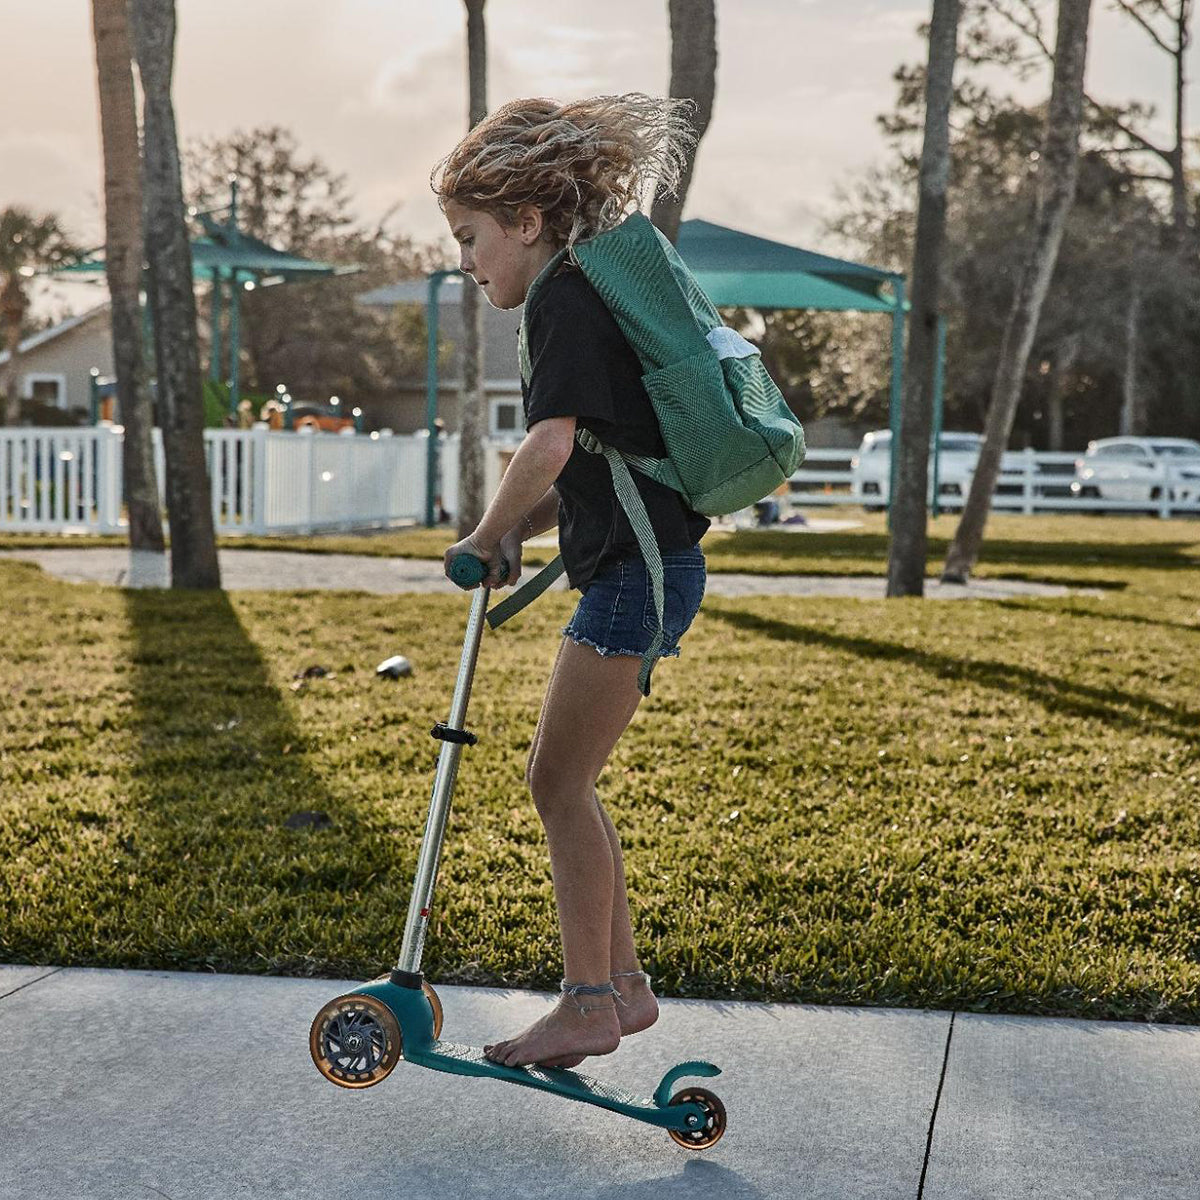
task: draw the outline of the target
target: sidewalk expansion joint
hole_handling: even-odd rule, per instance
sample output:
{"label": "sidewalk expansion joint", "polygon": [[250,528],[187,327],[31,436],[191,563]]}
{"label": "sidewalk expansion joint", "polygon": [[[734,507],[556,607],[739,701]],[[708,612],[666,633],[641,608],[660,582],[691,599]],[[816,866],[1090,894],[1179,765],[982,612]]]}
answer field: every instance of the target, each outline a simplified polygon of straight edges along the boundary
{"label": "sidewalk expansion joint", "polygon": [[917,1200],[922,1200],[931,1153],[934,1130],[947,1070],[955,1019],[957,1015],[956,1011],[952,1011],[945,1047],[942,1069],[929,1126],[924,1161],[918,1191]]}
{"label": "sidewalk expansion joint", "polygon": [[36,984],[64,970],[63,966],[50,970],[45,974],[27,982],[6,992],[0,994],[0,1002],[18,992]]}

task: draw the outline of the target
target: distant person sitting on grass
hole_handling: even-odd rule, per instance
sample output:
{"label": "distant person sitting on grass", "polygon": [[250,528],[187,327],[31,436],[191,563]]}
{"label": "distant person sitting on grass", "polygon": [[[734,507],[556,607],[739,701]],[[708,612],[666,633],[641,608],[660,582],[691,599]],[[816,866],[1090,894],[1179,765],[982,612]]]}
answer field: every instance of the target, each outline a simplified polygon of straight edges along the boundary
{"label": "distant person sitting on grass", "polygon": [[[661,458],[667,453],[637,357],[601,298],[569,255],[532,295],[525,314],[530,370],[523,392],[527,436],[513,457],[494,498],[473,534],[446,550],[445,561],[466,552],[487,563],[489,587],[516,583],[521,573],[522,542],[556,525],[569,584],[584,593],[559,647],[529,755],[525,777],[547,834],[562,942],[565,978],[557,1007],[517,1037],[484,1046],[488,1058],[500,1063],[575,1066],[589,1055],[611,1053],[622,1037],[645,1029],[657,1020],[658,1006],[635,950],[619,837],[594,788],[607,760],[640,703],[639,670],[656,630],[651,580],[632,527],[618,502],[607,462],[574,443],[577,425],[622,451]],[[546,99],[513,100],[479,123],[442,163],[435,191],[461,253],[461,265],[496,309],[516,309],[558,251],[614,227],[656,187],[673,193],[692,134],[680,102],[634,94],[594,98],[563,106]],[[633,472],[663,559],[664,584],[663,655],[674,657],[702,602],[707,572],[699,541],[711,524],[672,489]]]}

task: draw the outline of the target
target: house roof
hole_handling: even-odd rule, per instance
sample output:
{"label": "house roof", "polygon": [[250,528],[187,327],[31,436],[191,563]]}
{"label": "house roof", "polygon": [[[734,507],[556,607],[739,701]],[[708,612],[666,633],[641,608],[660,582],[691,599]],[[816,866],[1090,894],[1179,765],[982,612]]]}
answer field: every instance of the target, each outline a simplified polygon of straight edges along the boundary
{"label": "house roof", "polygon": [[[485,382],[493,386],[503,383],[511,385],[514,391],[520,388],[518,341],[522,309],[498,310],[485,302],[481,306],[483,310],[483,353]],[[439,342],[450,344],[450,354],[439,370],[439,380],[443,383],[456,385],[461,381],[463,330],[461,306],[456,302],[446,309],[439,305]],[[423,371],[405,382],[424,386],[425,376]]]}
{"label": "house roof", "polygon": [[[105,302],[81,314],[77,314],[58,324],[34,334],[20,342],[18,349],[19,354],[26,354],[32,350],[83,326],[108,313],[112,305],[109,301]],[[0,355],[0,365],[6,364],[10,356],[8,351],[2,351]]]}
{"label": "house roof", "polygon": [[[386,285],[358,295],[355,300],[358,304],[370,307],[388,307],[400,303],[412,303],[427,304],[430,285],[427,280],[413,280]],[[438,293],[439,308],[449,305],[459,306],[462,295],[462,276],[451,276],[444,279]]]}

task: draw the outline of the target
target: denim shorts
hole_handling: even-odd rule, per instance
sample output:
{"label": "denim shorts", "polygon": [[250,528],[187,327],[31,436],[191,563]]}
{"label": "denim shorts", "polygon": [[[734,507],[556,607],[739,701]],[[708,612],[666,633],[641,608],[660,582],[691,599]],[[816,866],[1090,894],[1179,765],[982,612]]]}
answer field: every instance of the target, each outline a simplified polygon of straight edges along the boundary
{"label": "denim shorts", "polygon": [[[658,625],[651,577],[641,556],[624,560],[591,579],[569,623],[561,632],[577,643],[594,647],[602,656],[627,655],[641,657],[650,646]],[[663,554],[664,593],[662,657],[680,657],[679,639],[687,631],[701,606],[706,584],[706,561],[698,544],[687,550]]]}

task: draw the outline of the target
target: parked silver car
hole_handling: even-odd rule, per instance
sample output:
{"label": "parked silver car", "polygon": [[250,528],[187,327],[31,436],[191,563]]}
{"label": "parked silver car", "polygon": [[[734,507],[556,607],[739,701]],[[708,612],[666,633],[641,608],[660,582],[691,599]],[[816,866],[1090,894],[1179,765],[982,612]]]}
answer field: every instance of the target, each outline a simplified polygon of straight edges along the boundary
{"label": "parked silver car", "polygon": [[1071,486],[1071,494],[1077,497],[1140,503],[1160,502],[1165,487],[1168,500],[1184,503],[1200,502],[1200,442],[1188,439],[1126,436],[1093,440],[1089,443],[1083,457],[1075,462],[1076,477]]}
{"label": "parked silver car", "polygon": [[[851,459],[851,495],[867,508],[881,508],[889,502],[891,431],[884,429],[865,433],[856,456]],[[951,498],[960,502],[965,499],[983,439],[981,435],[972,432],[942,431],[939,438],[938,491],[940,500]],[[932,503],[933,476],[932,439],[927,502]]]}

